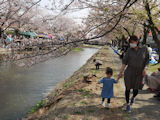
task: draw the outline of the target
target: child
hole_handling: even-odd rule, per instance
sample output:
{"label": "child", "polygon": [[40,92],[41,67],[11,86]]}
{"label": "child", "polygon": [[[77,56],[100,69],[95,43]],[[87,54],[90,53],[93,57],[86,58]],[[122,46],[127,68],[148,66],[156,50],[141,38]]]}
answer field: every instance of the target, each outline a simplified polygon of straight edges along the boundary
{"label": "child", "polygon": [[113,85],[115,82],[116,84],[118,80],[112,79],[114,78],[111,78],[113,74],[113,72],[112,68],[108,67],[106,69],[106,77],[105,77],[97,83],[100,83],[98,84],[103,83],[103,86],[101,94],[102,98],[102,106],[105,106],[105,103],[104,102],[106,97],[108,100],[106,106],[109,110],[110,106],[111,97],[112,99],[114,97],[113,90]]}

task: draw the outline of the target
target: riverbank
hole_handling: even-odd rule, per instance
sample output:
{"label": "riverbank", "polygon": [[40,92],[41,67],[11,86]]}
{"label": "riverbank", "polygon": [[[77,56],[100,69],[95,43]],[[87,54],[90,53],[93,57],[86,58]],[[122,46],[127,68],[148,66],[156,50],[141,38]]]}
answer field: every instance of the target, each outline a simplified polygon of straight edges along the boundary
{"label": "riverbank", "polygon": [[84,47],[85,48],[97,48],[98,46],[89,45],[83,44],[82,44],[77,47],[72,46],[74,45],[59,46],[51,48],[48,50],[40,50],[36,51],[38,50],[28,51],[12,51],[8,52],[6,51],[2,53],[1,53],[0,57],[0,61],[1,65],[5,65],[9,62],[16,65],[20,67],[27,67],[27,68],[39,63],[46,61],[49,59],[51,59],[59,57],[67,54],[71,51],[82,51]]}
{"label": "riverbank", "polygon": [[17,57],[16,58],[13,62],[15,64],[19,66],[20,67],[30,67],[36,64],[46,61],[51,58],[56,58],[67,54],[71,51],[73,47],[68,45],[68,46],[63,47],[61,46],[60,46],[56,48],[54,48],[50,50],[46,50],[36,51],[38,52],[34,51],[30,53],[28,51],[26,56],[26,53],[18,53]]}
{"label": "riverbank", "polygon": [[23,51],[14,51],[12,50],[9,52],[6,51],[0,54],[0,59],[1,57],[0,61],[1,65],[4,65],[9,62],[16,65],[20,67],[30,67],[38,63],[43,62],[51,58],[55,58],[66,54],[70,52],[72,50],[73,46],[68,45],[66,46],[58,46],[51,48],[47,50],[39,50]]}
{"label": "riverbank", "polygon": [[[107,66],[111,67],[115,70],[114,76],[117,76],[117,68],[116,64],[120,64],[113,62],[113,60],[111,50],[107,47],[103,47],[93,56],[87,61],[87,63],[76,72],[68,79],[61,83],[50,93],[46,99],[41,101],[40,104],[35,107],[31,112],[36,112],[28,116],[27,120],[33,120],[38,119],[42,120],[59,119],[65,120],[63,119],[72,119],[70,120],[77,119],[89,119],[94,120],[109,119],[107,118],[113,119],[117,118],[119,119],[123,119],[123,113],[120,109],[119,107],[121,106],[121,101],[118,101],[115,97],[112,101],[111,110],[107,110],[100,105],[101,101],[100,93],[102,85],[97,85],[97,81],[104,77],[105,69]],[[98,72],[95,68],[93,61],[95,58],[103,61],[103,65]],[[118,93],[119,84],[115,86],[115,95],[117,96],[119,92]],[[115,60],[119,61],[119,57],[115,56]],[[37,111],[37,112],[34,111],[38,109],[38,107],[42,108]],[[83,80],[87,78],[88,80],[86,81]]]}
{"label": "riverbank", "polygon": [[83,51],[72,51],[67,54],[60,57],[55,58],[51,58],[48,60],[32,66],[33,67],[27,68],[19,67],[12,65],[5,66],[1,66],[0,77],[0,81],[1,85],[0,90],[0,95],[3,96],[0,100],[0,105],[1,109],[0,118],[3,120],[19,120],[26,115],[27,112],[40,101],[48,95],[56,86],[58,84],[64,80],[70,77],[76,71],[82,67],[87,61],[90,57],[96,53],[99,49],[95,48],[83,48]]}
{"label": "riverbank", "polygon": [[[122,105],[125,103],[124,90],[124,84],[122,80],[115,86],[114,91],[116,97],[111,100],[111,110],[106,109],[100,105],[101,101],[100,92],[101,94],[102,85],[96,84],[101,78],[105,76],[105,67],[112,67],[114,71],[114,77],[116,78],[117,75],[121,66],[119,58],[109,47],[103,47],[94,55],[87,61],[87,63],[83,66],[68,79],[60,83],[49,95],[30,111],[30,113],[26,119],[27,120],[56,120],[94,120],[106,120],[110,119],[117,120],[129,120],[127,119],[136,120],[144,120],[142,119],[148,120],[151,118],[155,120],[159,119],[158,115],[160,112],[157,110],[159,109],[158,102],[153,97],[154,93],[147,92],[147,87],[145,86],[145,90],[141,91],[136,100],[136,104],[132,107],[133,111],[131,114],[127,114],[123,109]],[[95,65],[94,67],[93,59],[98,59],[104,62],[102,66],[101,66],[100,70],[95,70]],[[149,114],[151,107],[152,109],[152,114]],[[151,98],[148,100],[146,99]]]}

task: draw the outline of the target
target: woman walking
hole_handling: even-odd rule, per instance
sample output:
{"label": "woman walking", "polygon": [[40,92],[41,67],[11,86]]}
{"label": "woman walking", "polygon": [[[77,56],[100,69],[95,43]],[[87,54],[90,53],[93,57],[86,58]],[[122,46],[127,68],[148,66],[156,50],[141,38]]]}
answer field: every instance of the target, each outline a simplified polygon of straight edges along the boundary
{"label": "woman walking", "polygon": [[[130,112],[130,104],[131,106],[134,102],[134,100],[138,93],[138,89],[141,89],[142,81],[144,75],[145,77],[146,73],[146,69],[149,62],[149,53],[146,47],[140,47],[139,44],[139,40],[137,36],[131,36],[129,40],[130,47],[126,53],[122,61],[122,66],[118,77],[121,78],[124,72],[124,79],[126,91],[125,89],[126,104],[127,102],[126,111],[129,112]],[[130,102],[130,90],[133,89],[133,95]],[[125,72],[123,71],[125,70]]]}

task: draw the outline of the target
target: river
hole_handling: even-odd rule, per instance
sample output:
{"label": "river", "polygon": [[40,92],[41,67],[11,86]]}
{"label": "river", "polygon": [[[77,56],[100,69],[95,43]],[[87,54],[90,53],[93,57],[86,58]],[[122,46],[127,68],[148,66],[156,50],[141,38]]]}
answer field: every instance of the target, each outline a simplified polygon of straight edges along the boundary
{"label": "river", "polygon": [[19,120],[26,115],[27,112],[38,102],[42,99],[59,83],[65,79],[69,78],[69,77],[83,65],[84,65],[89,58],[99,50],[96,48],[84,48],[84,50],[82,51],[77,52],[73,51],[66,55],[53,59],[51,59],[45,62],[35,65],[30,68],[20,68],[13,65],[4,66],[0,68],[0,120]]}

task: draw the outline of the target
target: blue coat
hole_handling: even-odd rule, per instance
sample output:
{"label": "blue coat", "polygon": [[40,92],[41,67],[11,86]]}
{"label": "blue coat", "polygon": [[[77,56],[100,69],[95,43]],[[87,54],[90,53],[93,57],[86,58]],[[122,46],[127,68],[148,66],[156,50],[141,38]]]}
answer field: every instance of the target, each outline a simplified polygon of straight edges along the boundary
{"label": "blue coat", "polygon": [[103,83],[103,86],[101,94],[102,98],[113,98],[114,97],[113,88],[113,84],[118,82],[114,79],[112,78],[107,79],[109,78],[104,77],[101,81],[100,79],[100,83]]}

